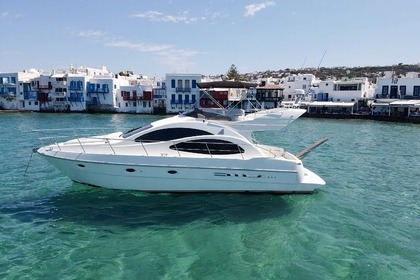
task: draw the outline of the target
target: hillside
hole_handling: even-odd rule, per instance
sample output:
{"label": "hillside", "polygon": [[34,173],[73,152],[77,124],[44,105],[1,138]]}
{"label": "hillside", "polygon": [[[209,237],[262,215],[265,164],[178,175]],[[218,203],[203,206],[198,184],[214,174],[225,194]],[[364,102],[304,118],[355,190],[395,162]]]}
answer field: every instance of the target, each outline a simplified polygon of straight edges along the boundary
{"label": "hillside", "polygon": [[314,74],[318,78],[325,80],[334,77],[338,79],[360,77],[367,77],[370,81],[375,82],[377,77],[383,76],[385,71],[394,71],[396,76],[404,75],[409,72],[420,72],[420,64],[403,64],[401,63],[397,65],[387,66],[374,66],[352,67],[334,67],[330,68],[326,67],[321,67],[318,69],[314,68],[292,69],[287,68],[283,70],[268,70],[263,72],[259,72],[240,74],[240,79],[246,81],[254,80],[260,78],[266,78],[270,77],[275,78],[281,78],[293,74]]}

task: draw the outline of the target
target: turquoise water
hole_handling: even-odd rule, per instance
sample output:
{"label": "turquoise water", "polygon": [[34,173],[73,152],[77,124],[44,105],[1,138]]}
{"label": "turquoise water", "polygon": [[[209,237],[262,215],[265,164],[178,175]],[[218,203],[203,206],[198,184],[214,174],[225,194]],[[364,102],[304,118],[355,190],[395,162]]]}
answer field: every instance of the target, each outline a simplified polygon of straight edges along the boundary
{"label": "turquoise water", "polygon": [[35,154],[31,157],[32,148],[40,145],[34,134],[27,131],[38,128],[89,127],[106,127],[113,131],[136,127],[158,118],[153,116],[124,115],[52,114],[0,114],[0,279],[420,279],[420,208],[419,204],[420,154],[420,125],[354,120],[330,120],[301,118],[293,123],[283,132],[259,133],[256,138],[261,142],[281,146],[295,154],[324,136],[330,139],[306,157],[303,164],[327,180],[326,187],[312,195],[230,194],[151,194],[94,188],[72,182]]}

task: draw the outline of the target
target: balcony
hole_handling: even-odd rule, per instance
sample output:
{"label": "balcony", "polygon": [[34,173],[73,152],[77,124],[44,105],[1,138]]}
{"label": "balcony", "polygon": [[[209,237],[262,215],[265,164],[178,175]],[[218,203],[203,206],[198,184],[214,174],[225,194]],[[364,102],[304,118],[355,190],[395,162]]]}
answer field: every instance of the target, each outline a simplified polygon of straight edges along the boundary
{"label": "balcony", "polygon": [[16,86],[16,79],[13,77],[0,77],[0,85],[9,86]]}
{"label": "balcony", "polygon": [[123,98],[124,101],[129,101],[142,100],[144,99],[143,96],[136,96],[138,95],[132,96],[128,95],[124,95]]}
{"label": "balcony", "polygon": [[69,98],[68,96],[68,101],[71,102],[84,102],[84,97],[82,96],[70,96]]}
{"label": "balcony", "polygon": [[16,96],[16,88],[0,87],[0,96]]}
{"label": "balcony", "polygon": [[191,92],[191,88],[189,87],[176,87],[176,92],[186,92],[190,93]]}
{"label": "balcony", "polygon": [[161,99],[166,98],[166,90],[164,89],[154,89],[153,91],[153,95],[154,99]]}
{"label": "balcony", "polygon": [[83,91],[83,87],[81,86],[76,86],[71,85],[68,89],[72,91]]}
{"label": "balcony", "polygon": [[195,104],[196,102],[196,100],[194,99],[190,100],[184,100],[183,104]]}
{"label": "balcony", "polygon": [[172,104],[184,104],[183,100],[182,99],[178,99],[178,100],[173,99],[169,102]]}
{"label": "balcony", "polygon": [[38,101],[42,102],[46,102],[49,101],[49,97],[47,93],[39,93],[38,100]]}
{"label": "balcony", "polygon": [[257,96],[257,101],[262,102],[279,102],[283,100],[283,97],[269,97],[261,96]]}
{"label": "balcony", "polygon": [[28,92],[24,92],[24,100],[38,100],[38,92],[34,91],[26,91]]}
{"label": "balcony", "polygon": [[50,90],[52,89],[52,85],[51,84],[43,85],[42,84],[38,85],[34,84],[33,87],[34,89],[43,90]]}
{"label": "balcony", "polygon": [[88,84],[87,88],[87,92],[90,93],[98,93],[96,94],[103,93],[101,94],[109,93],[109,88],[107,84],[101,84],[103,85],[97,84]]}

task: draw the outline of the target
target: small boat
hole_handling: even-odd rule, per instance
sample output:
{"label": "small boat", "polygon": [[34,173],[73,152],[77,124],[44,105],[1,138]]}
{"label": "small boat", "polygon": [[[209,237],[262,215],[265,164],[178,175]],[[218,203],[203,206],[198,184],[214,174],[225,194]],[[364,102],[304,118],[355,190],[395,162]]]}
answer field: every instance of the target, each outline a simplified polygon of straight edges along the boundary
{"label": "small boat", "polygon": [[[254,143],[247,135],[243,135],[234,126],[243,124],[247,131],[247,126],[252,124],[251,118],[232,122],[209,120],[202,116],[196,117],[181,114],[153,122],[149,125],[131,130],[124,133],[120,132],[90,137],[77,137],[71,140],[62,142],[55,141],[36,150],[40,155],[72,180],[80,183],[112,189],[135,190],[150,192],[262,192],[285,193],[310,193],[326,183],[318,175],[306,168],[298,157],[277,147]],[[268,125],[278,117],[267,114],[256,114],[253,120],[260,119]]]}

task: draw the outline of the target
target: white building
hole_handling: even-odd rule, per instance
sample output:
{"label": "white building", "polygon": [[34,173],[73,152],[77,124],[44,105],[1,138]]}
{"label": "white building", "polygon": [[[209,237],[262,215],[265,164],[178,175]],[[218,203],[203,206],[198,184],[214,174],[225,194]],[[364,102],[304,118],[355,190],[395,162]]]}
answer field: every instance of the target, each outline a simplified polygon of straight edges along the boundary
{"label": "white building", "polygon": [[81,74],[68,74],[67,78],[68,90],[67,99],[70,111],[86,111],[87,88],[87,84],[89,80],[88,76]]}
{"label": "white building", "polygon": [[97,76],[90,78],[87,84],[87,96],[86,105],[88,111],[115,111],[119,108],[116,97],[118,92],[120,92],[120,87],[129,85],[128,80],[115,78],[111,75],[107,76]]}
{"label": "white building", "polygon": [[397,77],[392,75],[391,72],[387,72],[384,77],[378,78],[377,83],[376,95],[374,96],[377,98],[404,99],[420,99],[420,73],[415,72],[411,72],[406,75],[402,77]]}
{"label": "white building", "polygon": [[166,113],[176,113],[184,111],[190,109],[198,101],[199,97],[199,89],[197,83],[201,83],[201,74],[182,74],[175,73],[171,74],[166,74]]}
{"label": "white building", "polygon": [[367,80],[369,79],[364,77],[362,78],[356,78],[348,80],[343,80],[333,81],[335,80],[320,81],[317,88],[314,88],[314,99],[318,101],[348,102],[356,102],[360,100],[366,99],[370,99],[374,97],[374,93],[375,87]]}
{"label": "white building", "polygon": [[4,109],[33,110],[39,110],[39,103],[37,99],[37,93],[32,89],[31,80],[39,76],[39,72],[35,69],[31,69],[27,71],[16,72],[12,73],[0,73],[0,107]]}
{"label": "white building", "polygon": [[153,101],[152,88],[151,86],[133,85],[127,85],[121,86],[117,93],[117,97],[116,95],[117,100],[118,112],[131,113],[153,113]]}
{"label": "white building", "polygon": [[296,99],[296,95],[300,95],[303,89],[303,91],[308,94],[312,87],[319,82],[313,74],[299,74],[297,75],[291,75],[287,77],[281,79],[279,85],[283,89],[284,101],[291,101]]}

